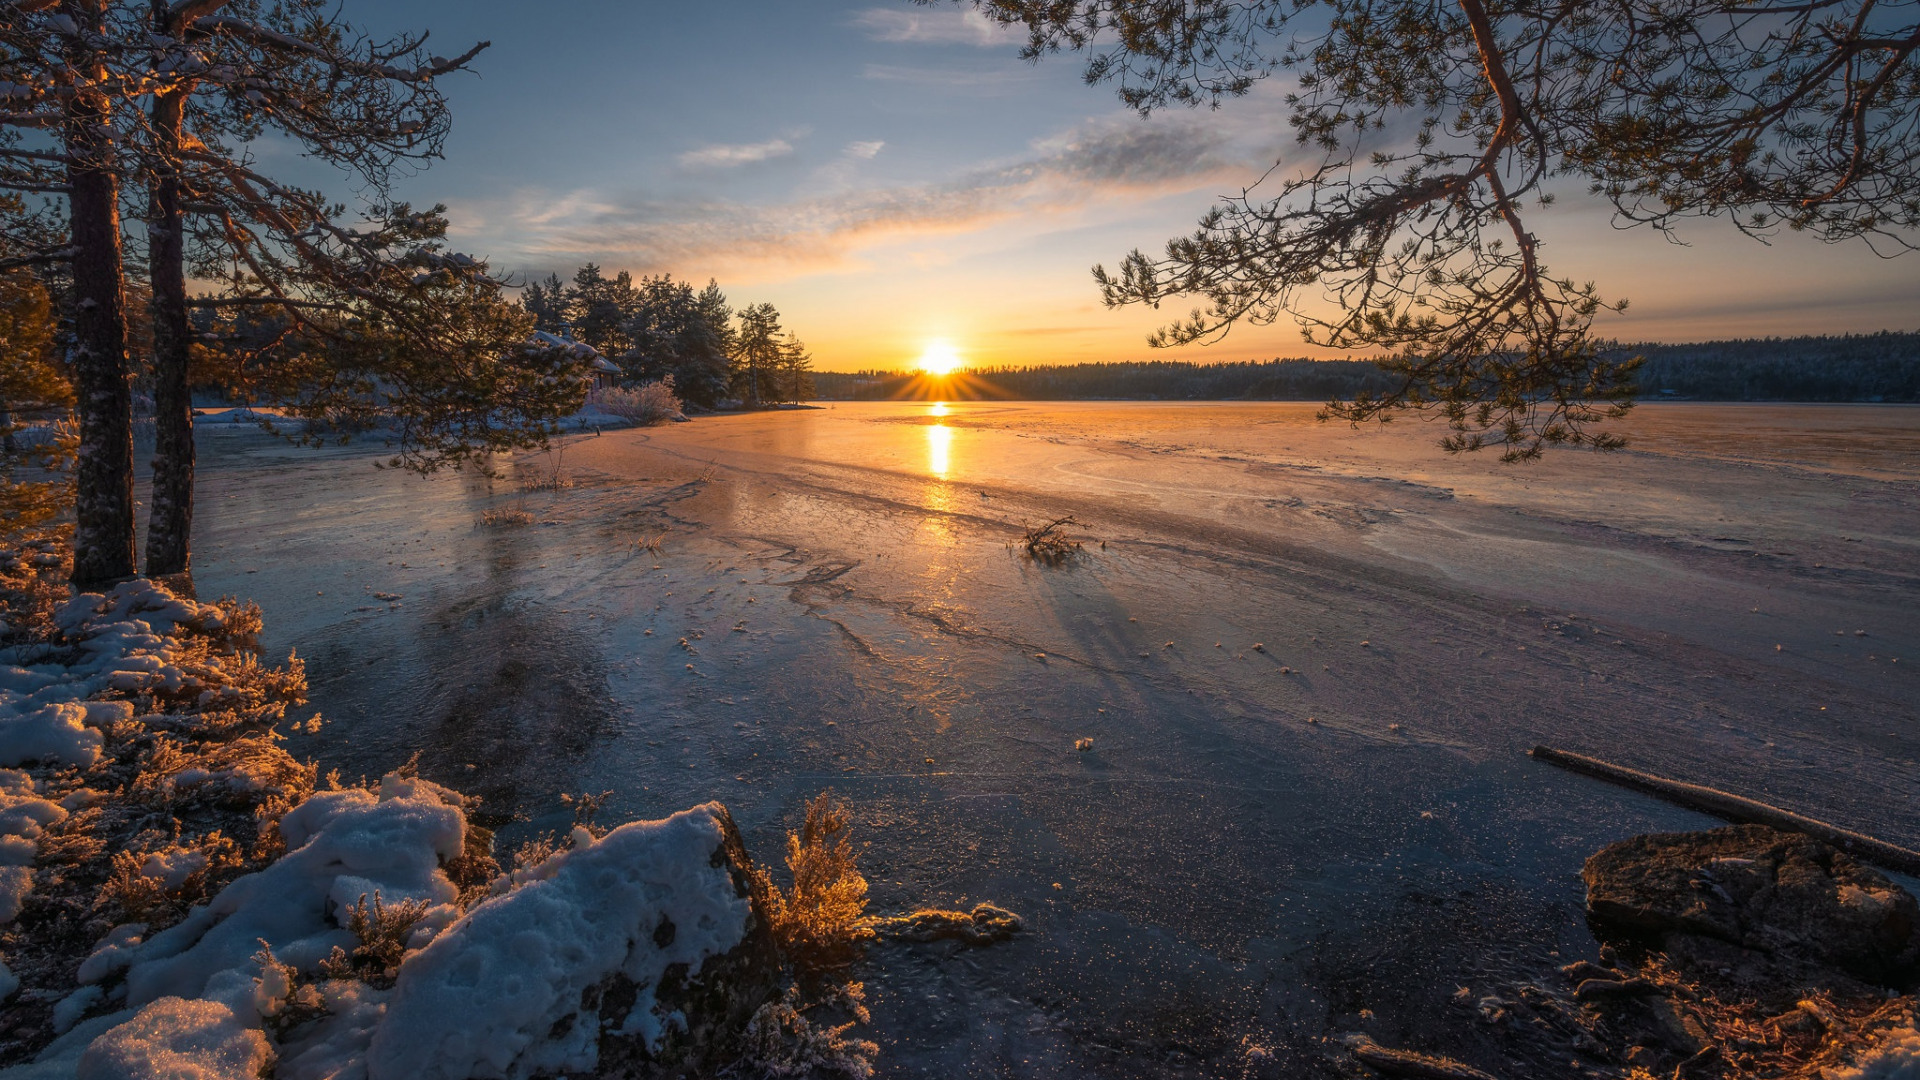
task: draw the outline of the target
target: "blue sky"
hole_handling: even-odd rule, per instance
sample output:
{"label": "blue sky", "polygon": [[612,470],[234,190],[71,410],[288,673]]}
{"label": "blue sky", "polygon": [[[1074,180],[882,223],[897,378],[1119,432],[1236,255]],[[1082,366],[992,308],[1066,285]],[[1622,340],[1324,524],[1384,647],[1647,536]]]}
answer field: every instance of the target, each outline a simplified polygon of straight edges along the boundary
{"label": "blue sky", "polygon": [[[488,38],[475,75],[447,81],[456,120],[445,160],[399,184],[401,197],[449,204],[459,245],[521,275],[569,274],[580,262],[719,282],[737,302],[772,300],[827,370],[910,365],[932,340],[946,339],[972,364],[1158,358],[1227,359],[1309,354],[1292,325],[1234,331],[1222,344],[1168,353],[1147,349],[1142,338],[1165,313],[1101,308],[1087,270],[1186,231],[1219,193],[1234,192],[1292,153],[1274,85],[1215,112],[1170,109],[1144,121],[1122,110],[1109,87],[1087,87],[1072,56],[1030,65],[1016,58],[1017,41],[957,7],[780,0],[708,0],[693,4],[583,0],[344,0],[348,16],[373,29],[429,28],[442,55]],[[1628,339],[1693,340],[1711,337],[1920,328],[1920,256],[1884,262],[1857,245],[1830,247],[1796,236],[1765,248],[1714,222],[1689,228],[1690,248],[1611,228],[1605,210],[1572,198],[1534,220],[1552,268],[1633,301],[1627,314],[1604,320],[1601,332]]]}

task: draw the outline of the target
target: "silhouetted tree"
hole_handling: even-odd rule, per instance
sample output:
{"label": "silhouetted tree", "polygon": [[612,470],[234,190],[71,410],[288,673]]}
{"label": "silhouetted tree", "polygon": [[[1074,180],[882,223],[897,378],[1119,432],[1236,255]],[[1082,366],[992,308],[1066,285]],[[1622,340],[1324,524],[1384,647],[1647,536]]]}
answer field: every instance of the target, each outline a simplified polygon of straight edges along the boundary
{"label": "silhouetted tree", "polygon": [[[993,20],[1026,28],[1028,58],[1066,49],[1088,53],[1087,80],[1116,83],[1123,102],[1142,113],[1170,104],[1219,106],[1273,72],[1290,72],[1298,87],[1285,98],[1286,120],[1310,158],[1269,197],[1249,191],[1214,208],[1191,236],[1171,241],[1158,259],[1136,252],[1096,278],[1108,305],[1151,304],[1195,294],[1206,304],[1151,338],[1159,346],[1214,339],[1240,320],[1262,325],[1292,313],[1312,340],[1344,349],[1388,351],[1392,388],[1332,405],[1330,414],[1358,422],[1402,408],[1439,408],[1453,425],[1449,450],[1500,444],[1507,459],[1536,456],[1545,443],[1619,444],[1595,425],[1624,412],[1634,393],[1635,360],[1601,355],[1589,331],[1604,302],[1594,286],[1549,273],[1525,212],[1575,183],[1610,201],[1619,222],[1670,231],[1685,217],[1719,217],[1761,238],[1782,227],[1834,240],[1861,238],[1897,251],[1911,246],[1920,217],[1920,24],[1914,4],[1851,0],[1787,3],[1705,0],[966,0]],[[1302,293],[1318,288],[1331,305],[1306,304]]]}
{"label": "silhouetted tree", "polygon": [[784,350],[779,312],[772,304],[763,302],[750,305],[738,312],[734,375],[735,391],[748,406],[756,406],[768,401],[781,400],[776,380]]}
{"label": "silhouetted tree", "polygon": [[[346,22],[330,0],[278,0],[259,6],[222,0],[151,1],[150,66],[154,72],[143,168],[149,189],[148,262],[152,296],[156,448],[147,538],[146,571],[151,575],[182,573],[189,567],[195,462],[188,375],[191,348],[186,284],[187,208],[223,219],[198,234],[217,251],[232,243],[257,243],[286,225],[285,203],[274,187],[223,145],[271,131],[295,141],[308,156],[348,170],[373,192],[383,191],[395,164],[437,157],[450,121],[435,79],[461,69],[486,43],[451,61],[425,55],[423,34],[372,43]],[[274,238],[299,256],[319,256],[320,249],[290,236]]]}
{"label": "silhouetted tree", "polygon": [[535,319],[535,329],[556,334],[569,328],[564,285],[556,274],[549,274],[545,280],[528,285],[522,294],[521,304]]}
{"label": "silhouetted tree", "polygon": [[771,383],[777,390],[777,400],[799,404],[813,396],[815,387],[811,369],[812,358],[795,334],[789,333],[779,343],[779,350]]}

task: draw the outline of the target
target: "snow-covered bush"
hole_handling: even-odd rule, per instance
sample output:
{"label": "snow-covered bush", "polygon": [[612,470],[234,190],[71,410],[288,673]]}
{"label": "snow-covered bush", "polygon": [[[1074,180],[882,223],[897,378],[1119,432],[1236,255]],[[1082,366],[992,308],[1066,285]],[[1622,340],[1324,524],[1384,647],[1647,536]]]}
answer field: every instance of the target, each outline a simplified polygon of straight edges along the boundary
{"label": "snow-covered bush", "polygon": [[670,377],[659,381],[646,383],[634,387],[608,387],[595,390],[589,395],[588,406],[592,409],[646,426],[667,422],[683,418],[683,404],[673,390],[672,381]]}

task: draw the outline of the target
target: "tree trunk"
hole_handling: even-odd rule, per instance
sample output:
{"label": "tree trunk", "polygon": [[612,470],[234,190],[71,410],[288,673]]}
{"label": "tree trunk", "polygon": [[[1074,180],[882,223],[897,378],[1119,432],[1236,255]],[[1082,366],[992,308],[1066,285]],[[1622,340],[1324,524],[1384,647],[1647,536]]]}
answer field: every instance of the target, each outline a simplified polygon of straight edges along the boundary
{"label": "tree trunk", "polygon": [[195,452],[188,372],[190,355],[180,183],[175,158],[179,143],[185,92],[177,91],[157,96],[152,107],[152,120],[161,166],[153,187],[148,232],[154,350],[154,388],[156,441],[146,547],[146,574],[151,577],[184,573],[189,569],[195,473]]}
{"label": "tree trunk", "polygon": [[[103,59],[78,35],[70,36],[69,56],[76,80],[64,122],[68,167],[72,261],[76,302],[73,362],[80,436],[76,476],[73,582],[88,586],[108,583],[134,575],[134,518],[130,375],[127,355],[118,189],[110,101],[99,88],[106,75]],[[91,36],[105,36],[101,0],[70,0],[65,8]]]}

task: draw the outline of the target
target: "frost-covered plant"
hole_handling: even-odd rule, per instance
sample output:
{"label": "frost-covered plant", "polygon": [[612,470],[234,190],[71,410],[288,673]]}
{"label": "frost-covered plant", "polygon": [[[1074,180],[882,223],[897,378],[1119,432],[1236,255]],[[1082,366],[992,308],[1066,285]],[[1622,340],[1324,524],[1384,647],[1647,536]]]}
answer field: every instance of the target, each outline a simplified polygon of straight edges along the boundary
{"label": "frost-covered plant", "polygon": [[644,383],[636,387],[609,387],[593,391],[588,398],[589,405],[599,411],[647,426],[679,419],[683,416],[683,404],[674,391],[671,376],[659,381]]}
{"label": "frost-covered plant", "polygon": [[791,889],[782,892],[763,867],[753,871],[766,898],[769,926],[788,961],[804,976],[842,968],[851,962],[860,946],[874,937],[871,920],[865,915],[867,883],[858,870],[849,837],[849,810],[828,791],[807,802],[801,832],[788,834],[786,860],[793,882]]}
{"label": "frost-covered plant", "polygon": [[880,1050],[872,1041],[845,1037],[856,1024],[869,1022],[870,1016],[864,1002],[864,984],[855,982],[836,985],[823,1005],[839,1007],[853,1019],[838,1025],[817,1025],[808,1019],[799,987],[789,987],[782,999],[760,1006],[751,1019],[741,1041],[740,1057],[721,1074],[734,1080],[786,1080],[790,1078],[844,1078],[848,1080],[866,1080],[874,1074],[873,1060]]}
{"label": "frost-covered plant", "polygon": [[377,890],[370,898],[364,893],[349,910],[348,928],[360,942],[350,954],[337,946],[320,965],[321,973],[329,978],[355,978],[380,988],[390,987],[403,957],[413,928],[426,914],[430,906],[425,900],[407,899],[393,905],[386,905]]}
{"label": "frost-covered plant", "polygon": [[109,875],[96,896],[94,910],[111,914],[118,923],[139,922],[153,930],[176,922],[193,906],[207,899],[245,866],[247,861],[238,844],[217,829],[207,834],[162,844],[151,849],[139,848],[118,850],[111,854]]}

